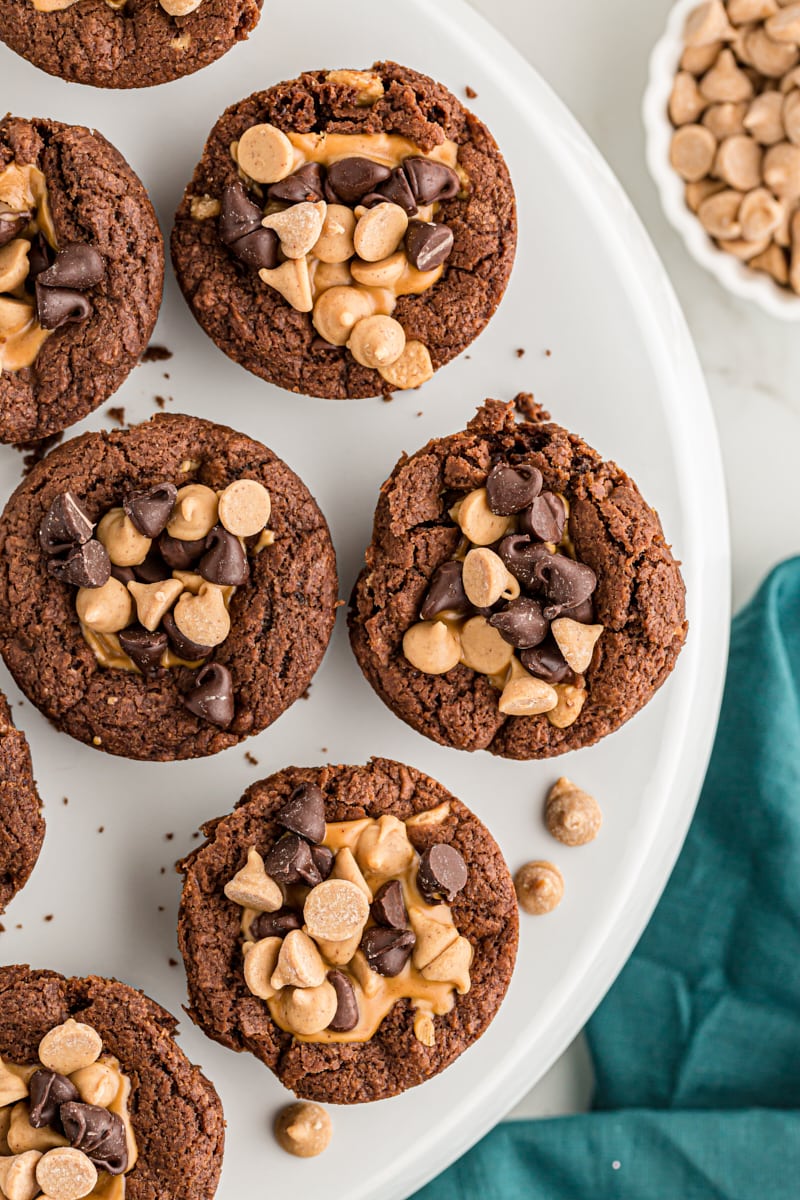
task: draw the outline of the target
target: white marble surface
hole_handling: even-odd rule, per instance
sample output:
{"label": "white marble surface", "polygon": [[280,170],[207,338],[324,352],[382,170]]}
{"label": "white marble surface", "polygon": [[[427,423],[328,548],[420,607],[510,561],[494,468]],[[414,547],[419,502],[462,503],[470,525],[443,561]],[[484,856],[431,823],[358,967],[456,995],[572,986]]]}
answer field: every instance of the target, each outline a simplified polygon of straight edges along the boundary
{"label": "white marble surface", "polygon": [[[733,554],[733,600],[737,609],[750,597],[767,571],[782,559],[800,552],[797,455],[800,444],[800,337],[797,326],[777,322],[728,294],[690,258],[661,212],[656,190],[646,170],[640,108],[651,48],[663,30],[671,0],[543,0],[470,0],[535,66],[581,121],[621,180],[645,224],[669,272],[687,316],[707,376],[720,434],[728,482]],[[515,1112],[516,1116],[553,1115],[586,1107],[591,1093],[591,1068],[585,1045],[580,1038]],[[472,103],[480,113],[480,96]]]}

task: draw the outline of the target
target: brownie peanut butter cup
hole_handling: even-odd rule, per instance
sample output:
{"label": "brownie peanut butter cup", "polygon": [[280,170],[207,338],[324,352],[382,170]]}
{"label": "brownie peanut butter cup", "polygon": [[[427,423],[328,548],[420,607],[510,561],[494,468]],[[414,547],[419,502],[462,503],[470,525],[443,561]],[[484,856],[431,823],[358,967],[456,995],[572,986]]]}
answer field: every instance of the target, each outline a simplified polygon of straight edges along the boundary
{"label": "brownie peanut butter cup", "polygon": [[58,728],[99,749],[137,759],[172,760],[213,754],[268,726],[305,691],[323,656],[332,630],[338,594],[335,557],[325,519],[302,481],[266,447],[226,427],[187,416],[160,415],[134,429],[83,435],[52,451],[16,490],[0,520],[0,649],[11,672],[28,696]]}
{"label": "brownie peanut butter cup", "polygon": [[370,70],[314,71],[255,94],[228,109],[216,124],[176,215],[171,252],[178,280],[199,324],[227,355],[257,375],[290,391],[331,398],[366,397],[419,386],[446,362],[465,349],[488,322],[502,298],[512,266],[516,242],[516,208],[507,167],[490,132],[446,88],[426,76],[391,62],[375,64]]}
{"label": "brownie peanut butter cup", "polygon": [[118,1200],[211,1200],[217,1188],[224,1145],[224,1118],[217,1092],[179,1048],[173,1037],[177,1023],[172,1015],[133,987],[100,977],[72,978],[23,966],[0,967],[0,1190],[10,1200],[72,1200],[89,1195]]}
{"label": "brownie peanut butter cup", "polygon": [[44,837],[45,825],[41,812],[41,803],[33,775],[30,753],[26,737],[15,727],[7,699],[0,692],[0,912],[4,911],[9,902],[27,881],[37,861]]}
{"label": "brownie peanut butter cup", "polygon": [[155,85],[188,75],[215,61],[251,32],[258,22],[263,0],[0,0],[0,38],[13,50],[44,71],[68,81],[109,88],[135,88]]}
{"label": "brownie peanut butter cup", "polygon": [[206,824],[207,841],[178,865],[185,875],[179,920],[179,940],[187,971],[192,1017],[208,1036],[235,1050],[253,1052],[299,1097],[345,1104],[377,1100],[415,1086],[447,1067],[485,1031],[503,1000],[514,966],[519,931],[514,888],[501,852],[482,822],[442,786],[410,766],[375,758],[367,765],[284,770],[250,786],[232,813]]}
{"label": "brownie peanut butter cup", "polygon": [[624,723],[646,703],[671,672],[686,636],[683,580],[654,512],[632,480],[577,437],[556,425],[526,395],[511,404],[488,400],[464,432],[433,441],[409,458],[403,457],[382,489],[365,567],[355,587],[349,616],[352,647],[367,680],[396,715],[433,740],[462,750],[485,749],[511,759],[544,758],[592,744]]}
{"label": "brownie peanut butter cup", "polygon": [[8,116],[0,121],[0,442],[36,440],[60,431],[88,414],[118,389],[146,347],[158,316],[163,284],[163,244],[155,213],[140,181],[116,149],[95,131],[47,120],[24,120]]}

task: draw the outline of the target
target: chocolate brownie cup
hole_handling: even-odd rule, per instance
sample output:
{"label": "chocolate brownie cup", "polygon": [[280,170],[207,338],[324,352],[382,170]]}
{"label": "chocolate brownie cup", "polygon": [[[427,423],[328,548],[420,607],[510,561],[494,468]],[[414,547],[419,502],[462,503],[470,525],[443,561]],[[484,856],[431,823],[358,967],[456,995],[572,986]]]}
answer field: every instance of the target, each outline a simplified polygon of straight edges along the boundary
{"label": "chocolate brownie cup", "polygon": [[255,374],[290,391],[330,398],[367,397],[418,386],[469,345],[490,319],[502,298],[513,263],[517,231],[515,199],[507,167],[491,134],[444,86],[413,70],[386,61],[366,70],[316,71],[255,94],[228,109],[215,125],[176,216],[171,251],[178,280],[199,324],[227,355]]}
{"label": "chocolate brownie cup", "polygon": [[429,443],[412,457],[402,457],[381,492],[365,567],[355,587],[349,617],[352,648],[366,678],[388,706],[414,729],[443,744],[466,750],[484,749],[510,759],[544,758],[589,745],[617,729],[646,703],[671,672],[686,636],[683,580],[655,514],[626,473],[555,423],[528,396],[519,396],[513,404],[489,399],[464,431]]}
{"label": "chocolate brownie cup", "polygon": [[89,1193],[113,1200],[209,1200],[216,1192],[224,1145],[224,1120],[220,1100],[211,1083],[190,1063],[173,1038],[178,1023],[172,1015],[135,988],[103,977],[67,978],[54,972],[17,965],[0,968],[0,1186],[6,1196],[78,1197]]}
{"label": "chocolate brownie cup", "polygon": [[171,760],[214,754],[267,727],[306,690],[330,639],[338,597],[335,557],[325,519],[302,481],[265,446],[226,427],[184,415],[159,415],[133,429],[83,435],[52,451],[13,493],[0,522],[0,650],[23,691],[59,729],[103,751],[138,759]]}
{"label": "chocolate brownie cup", "polygon": [[13,50],[44,71],[68,81],[109,88],[131,88],[153,86],[190,74],[215,61],[251,32],[259,20],[263,0],[0,0],[0,38]]}
{"label": "chocolate brownie cup", "polygon": [[32,441],[56,433],[90,413],[120,387],[147,345],[158,315],[163,285],[163,243],[155,213],[143,185],[117,150],[95,131],[44,119],[26,120],[8,116],[0,121],[0,442]]}
{"label": "chocolate brownie cup", "polygon": [[179,919],[179,940],[186,967],[192,1017],[207,1035],[233,1050],[251,1052],[272,1069],[285,1086],[307,1099],[347,1104],[383,1099],[419,1084],[446,1068],[485,1031],[503,1000],[514,967],[518,935],[518,914],[513,884],[499,848],[481,821],[439,783],[402,763],[376,757],[368,765],[286,769],[250,786],[232,813],[204,825],[207,840],[178,865],[185,876]]}
{"label": "chocolate brownie cup", "polygon": [[23,733],[16,728],[6,698],[0,692],[0,913],[4,911],[9,902],[27,881],[37,861],[44,837],[45,825],[41,812],[41,802],[33,775],[29,746]]}

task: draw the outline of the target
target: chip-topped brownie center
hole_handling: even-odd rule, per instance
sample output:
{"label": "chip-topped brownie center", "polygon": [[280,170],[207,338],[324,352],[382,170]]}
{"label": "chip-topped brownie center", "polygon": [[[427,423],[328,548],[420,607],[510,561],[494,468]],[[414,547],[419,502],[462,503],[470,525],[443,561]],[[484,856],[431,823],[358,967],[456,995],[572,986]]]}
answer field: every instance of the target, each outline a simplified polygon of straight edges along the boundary
{"label": "chip-topped brownie center", "polygon": [[242,909],[241,927],[245,983],[252,994],[266,1001],[274,1022],[298,1039],[319,1042],[365,1042],[371,1039],[396,1003],[409,1000],[414,1011],[414,1035],[428,1047],[436,1042],[435,1017],[452,1011],[456,995],[469,991],[473,947],[454,924],[450,905],[467,882],[468,872],[462,855],[447,843],[434,843],[420,856],[408,836],[415,826],[433,830],[449,816],[448,802],[403,821],[392,815],[330,823],[325,822],[325,796],[319,786],[301,783],[275,817],[286,831],[263,857],[251,846],[245,866],[226,884],[225,895]]}

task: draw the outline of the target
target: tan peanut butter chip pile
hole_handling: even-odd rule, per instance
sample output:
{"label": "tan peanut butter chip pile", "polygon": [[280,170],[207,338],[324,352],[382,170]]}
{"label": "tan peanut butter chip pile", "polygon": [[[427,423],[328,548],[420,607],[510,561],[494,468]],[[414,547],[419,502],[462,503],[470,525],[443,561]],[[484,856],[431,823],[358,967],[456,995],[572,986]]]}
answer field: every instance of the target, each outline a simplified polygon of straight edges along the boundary
{"label": "tan peanut butter chip pile", "polygon": [[585,677],[604,627],[595,623],[592,596],[598,583],[592,570],[576,559],[568,528],[569,504],[563,496],[543,490],[542,472],[527,463],[497,462],[484,485],[466,494],[449,511],[463,536],[454,558],[440,565],[434,573],[420,609],[420,620],[403,635],[403,655],[413,668],[430,675],[445,674],[461,664],[486,677],[499,692],[498,709],[509,717],[544,714],[552,725],[564,729],[577,720],[588,694]]}
{"label": "tan peanut butter chip pile", "polygon": [[514,878],[514,884],[520,906],[524,911],[532,915],[544,915],[554,910],[562,900],[564,889],[564,882],[562,874],[556,866],[546,861],[532,861],[519,868]]}
{"label": "tan peanut butter chip pile", "polygon": [[670,162],[685,183],[686,202],[716,245],[753,269],[769,275],[777,284],[800,293],[800,4],[791,0],[707,0],[691,12],[684,29],[684,49],[669,101],[669,115],[675,130],[671,143]]}
{"label": "tan peanut butter chip pile", "polygon": [[0,1059],[0,1151],[0,1191],[7,1200],[78,1200],[94,1194],[109,1200],[125,1200],[125,1175],[134,1168],[138,1152],[129,1116],[130,1080],[123,1074],[118,1059],[103,1051],[102,1040],[94,1028],[71,1018],[50,1030],[40,1042],[38,1064],[16,1064]]}
{"label": "tan peanut butter chip pile", "polygon": [[[394,134],[292,133],[265,122],[249,126],[230,148],[241,180],[224,189],[220,197],[193,197],[190,213],[197,220],[218,218],[219,238],[232,254],[299,312],[308,313],[319,337],[333,347],[345,347],[360,365],[375,370],[395,388],[414,388],[431,378],[433,371],[429,350],[420,340],[408,339],[402,325],[393,315],[399,297],[425,294],[442,277],[455,240],[451,228],[436,219],[443,201],[468,194],[468,179],[458,162],[458,145],[448,140],[426,153],[409,140]],[[361,106],[371,105],[384,94],[382,80],[372,72],[333,71],[327,79],[354,88]]]}
{"label": "tan peanut butter chip pile", "polygon": [[317,1156],[328,1147],[332,1134],[331,1118],[323,1107],[313,1102],[296,1102],[285,1107],[277,1114],[274,1125],[275,1137],[282,1149],[295,1156],[304,1158]]}
{"label": "tan peanut butter chip pile", "polygon": [[[267,1003],[274,1022],[298,1039],[319,1042],[368,1042],[397,1001],[407,999],[413,1003],[415,1038],[426,1046],[436,1045],[435,1017],[452,1011],[456,994],[469,992],[473,947],[455,926],[449,906],[468,881],[467,866],[459,852],[445,843],[434,844],[420,856],[409,839],[408,830],[423,821],[428,829],[447,819],[449,803],[404,821],[390,815],[335,823],[325,822],[325,796],[319,786],[301,783],[275,817],[286,831],[264,856],[250,846],[245,864],[225,886],[225,896],[242,908],[241,924],[244,980],[250,992]],[[301,1136],[287,1132],[287,1138],[305,1144]]]}
{"label": "tan peanut butter chip pile", "polygon": [[196,670],[194,681],[182,701],[190,711],[213,725],[228,726],[234,715],[233,679],[227,666],[212,660],[215,650],[225,642],[231,630],[230,605],[236,590],[249,584],[251,558],[273,542],[273,534],[266,527],[272,511],[269,491],[255,479],[236,479],[219,492],[196,482],[177,488],[171,481],[126,496],[121,504],[106,511],[95,526],[72,493],[62,493],[53,502],[39,529],[39,539],[50,575],[77,588],[75,607],[84,638],[102,667],[139,673],[147,680],[179,665]]}
{"label": "tan peanut butter chip pile", "polygon": [[594,840],[599,832],[602,822],[602,812],[596,800],[565,777],[561,777],[553,786],[548,793],[545,806],[545,825],[552,836],[567,846],[577,846],[584,845]]}

